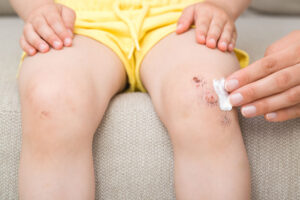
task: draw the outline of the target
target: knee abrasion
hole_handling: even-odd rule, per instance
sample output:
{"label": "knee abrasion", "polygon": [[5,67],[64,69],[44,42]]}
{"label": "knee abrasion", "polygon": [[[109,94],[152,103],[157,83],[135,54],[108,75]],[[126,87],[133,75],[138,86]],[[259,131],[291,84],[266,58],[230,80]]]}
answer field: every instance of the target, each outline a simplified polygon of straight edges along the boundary
{"label": "knee abrasion", "polygon": [[[215,91],[212,85],[213,84],[208,84],[209,81],[204,78],[200,76],[194,76],[192,79],[193,82],[197,90],[199,90],[200,94],[200,101],[204,103],[207,107],[211,108],[215,107],[218,108],[219,106],[219,100],[218,96]],[[229,112],[230,111],[224,111],[221,113],[220,120],[221,124],[225,126],[229,126],[231,123],[231,118]]]}
{"label": "knee abrasion", "polygon": [[193,80],[195,84],[195,86],[201,93],[201,100],[206,104],[211,107],[214,107],[218,105],[218,97],[214,90],[213,89],[207,82],[203,77],[195,76],[194,75]]}

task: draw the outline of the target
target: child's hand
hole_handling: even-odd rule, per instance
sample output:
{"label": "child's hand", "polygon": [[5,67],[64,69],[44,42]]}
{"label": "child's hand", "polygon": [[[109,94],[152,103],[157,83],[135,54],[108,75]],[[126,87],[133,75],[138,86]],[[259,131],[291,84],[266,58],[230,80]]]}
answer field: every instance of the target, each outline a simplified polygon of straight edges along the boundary
{"label": "child's hand", "polygon": [[74,23],[76,16],[75,12],[71,9],[60,4],[51,3],[42,6],[36,9],[26,18],[23,33],[21,37],[20,42],[22,49],[29,55],[33,55],[39,51],[43,53],[49,51],[50,47],[52,47],[56,49],[60,49],[64,46],[71,46],[72,44],[73,31]]}
{"label": "child's hand", "polygon": [[236,27],[235,29],[234,21],[226,11],[220,7],[211,3],[207,2],[194,4],[184,9],[182,14],[178,22],[176,33],[180,34],[188,30],[193,23],[196,27],[196,41],[202,44],[206,44],[206,46],[210,48],[214,48],[218,47],[221,51],[233,51],[235,44],[237,36]]}

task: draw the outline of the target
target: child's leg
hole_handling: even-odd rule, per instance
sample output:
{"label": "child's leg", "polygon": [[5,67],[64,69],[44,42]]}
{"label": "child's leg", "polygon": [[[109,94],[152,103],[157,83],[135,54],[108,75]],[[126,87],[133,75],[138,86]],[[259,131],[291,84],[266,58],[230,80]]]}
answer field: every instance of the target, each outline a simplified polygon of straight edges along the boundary
{"label": "child's leg", "polygon": [[126,74],[121,62],[111,50],[103,45],[89,38],[75,35],[73,46],[59,51],[52,50],[45,54],[39,54],[25,59],[20,72],[19,83],[19,88],[22,112],[22,125],[23,133],[19,175],[19,195],[21,200],[42,200],[46,199],[69,200],[90,200],[94,199],[95,188],[92,149],[92,143],[93,135],[100,122],[109,102],[113,95],[124,88],[126,81]]}
{"label": "child's leg", "polygon": [[141,78],[153,101],[155,109],[168,131],[173,145],[175,165],[175,187],[177,199],[182,200],[206,199],[213,200],[217,199],[244,200],[250,198],[250,174],[246,152],[237,118],[236,111],[225,112],[220,110],[218,106],[212,84],[213,79],[229,75],[233,71],[238,69],[238,63],[234,54],[224,53],[218,50],[211,50],[202,45],[197,44],[195,40],[194,29],[178,36],[174,34],[169,35],[157,44],[144,59],[141,69]]}

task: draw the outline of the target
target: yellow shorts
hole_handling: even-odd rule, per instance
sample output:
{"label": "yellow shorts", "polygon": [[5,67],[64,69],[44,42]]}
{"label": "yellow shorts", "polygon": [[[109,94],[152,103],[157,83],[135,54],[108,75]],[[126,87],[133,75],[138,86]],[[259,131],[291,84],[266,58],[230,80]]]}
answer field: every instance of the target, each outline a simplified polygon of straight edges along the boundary
{"label": "yellow shorts", "polygon": [[[125,66],[128,77],[129,87],[126,91],[138,91],[147,92],[143,86],[139,75],[139,71],[142,60],[149,50],[160,40],[167,35],[175,31],[178,18],[179,18],[183,9],[188,6],[197,2],[201,2],[201,0],[55,0],[55,2],[63,4],[75,10],[77,16],[75,23],[74,33],[90,37],[104,44],[113,50],[119,57]],[[249,59],[247,54],[241,50],[235,49],[235,52],[242,68],[247,66]],[[20,65],[26,54],[23,52]]]}

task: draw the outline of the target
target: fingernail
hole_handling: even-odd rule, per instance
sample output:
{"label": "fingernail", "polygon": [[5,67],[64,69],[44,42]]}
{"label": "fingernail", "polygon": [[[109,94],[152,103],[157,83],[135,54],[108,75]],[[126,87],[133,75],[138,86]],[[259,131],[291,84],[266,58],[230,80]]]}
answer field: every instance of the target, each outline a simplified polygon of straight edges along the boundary
{"label": "fingernail", "polygon": [[41,52],[42,51],[45,51],[47,47],[48,46],[44,44],[40,44],[39,48]]}
{"label": "fingernail", "polygon": [[232,51],[233,49],[233,44],[229,44],[228,48],[230,48],[228,49]]}
{"label": "fingernail", "polygon": [[178,24],[177,29],[178,30],[182,28],[182,24]]}
{"label": "fingernail", "polygon": [[208,44],[209,44],[214,47],[215,47],[216,43],[215,39],[209,39]]}
{"label": "fingernail", "polygon": [[36,52],[35,51],[34,49],[29,49],[29,54],[32,55]]}
{"label": "fingernail", "polygon": [[200,38],[201,42],[205,42],[205,36],[204,35],[200,35]]}
{"label": "fingernail", "polygon": [[227,91],[231,91],[237,89],[239,84],[239,81],[235,79],[232,79],[225,82],[225,88]]}
{"label": "fingernail", "polygon": [[256,107],[252,105],[248,106],[246,106],[241,109],[241,111],[244,116],[249,117],[254,116],[256,113]]}
{"label": "fingernail", "polygon": [[236,105],[235,106],[239,104],[243,101],[243,96],[239,93],[234,94],[230,95],[229,100],[230,98],[230,102],[232,105]]}
{"label": "fingernail", "polygon": [[221,42],[220,45],[221,48],[226,49],[227,47],[227,43],[225,42]]}
{"label": "fingernail", "polygon": [[71,38],[65,38],[64,43],[65,46],[67,46],[71,45]]}
{"label": "fingernail", "polygon": [[73,35],[73,31],[69,29],[68,30],[69,34],[72,35]]}
{"label": "fingernail", "polygon": [[266,118],[269,120],[275,119],[277,116],[278,115],[274,112],[266,114]]}
{"label": "fingernail", "polygon": [[54,41],[53,45],[55,49],[56,48],[57,49],[61,47],[61,42],[57,41]]}

